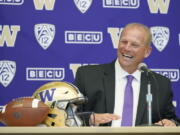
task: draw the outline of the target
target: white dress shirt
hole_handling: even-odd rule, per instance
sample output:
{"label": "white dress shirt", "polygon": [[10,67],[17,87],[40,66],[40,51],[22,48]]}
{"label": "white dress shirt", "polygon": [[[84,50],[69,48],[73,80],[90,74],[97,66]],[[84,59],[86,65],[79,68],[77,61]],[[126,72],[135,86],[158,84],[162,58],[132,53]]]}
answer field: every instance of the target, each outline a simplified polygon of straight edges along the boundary
{"label": "white dress shirt", "polygon": [[[115,65],[115,99],[114,114],[119,115],[121,119],[112,121],[112,127],[117,127],[121,126],[121,120],[123,109],[124,99],[124,95],[125,87],[127,82],[127,78],[126,76],[130,74],[123,70],[118,61],[119,60],[116,60]],[[138,70],[131,74],[134,78],[132,82],[133,92],[133,126],[135,126],[136,117],[137,111],[138,103],[140,88],[140,84],[141,72]]]}

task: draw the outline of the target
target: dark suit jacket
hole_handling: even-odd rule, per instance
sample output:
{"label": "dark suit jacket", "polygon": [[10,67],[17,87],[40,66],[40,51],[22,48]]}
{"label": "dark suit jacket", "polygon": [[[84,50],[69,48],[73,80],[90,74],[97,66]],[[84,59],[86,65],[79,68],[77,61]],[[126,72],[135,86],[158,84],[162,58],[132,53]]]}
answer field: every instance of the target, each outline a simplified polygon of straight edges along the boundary
{"label": "dark suit jacket", "polygon": [[[82,67],[80,67],[77,71],[75,81],[74,83],[79,89],[88,99],[88,103],[83,106],[83,111],[91,111],[97,113],[113,113],[114,109],[115,95],[115,61],[111,62],[113,63],[98,65],[90,65]],[[172,119],[176,120],[176,117],[172,103],[172,99],[173,95],[172,94],[170,80],[167,78],[161,75],[157,74],[153,72],[153,74],[157,82],[151,77],[150,79],[151,85],[151,91],[153,95],[152,110],[152,121],[153,123],[165,118],[168,119]],[[141,82],[139,99],[137,113],[136,121],[136,125],[147,124],[147,106],[146,102],[147,84],[148,80],[145,73],[142,73],[141,78]]]}

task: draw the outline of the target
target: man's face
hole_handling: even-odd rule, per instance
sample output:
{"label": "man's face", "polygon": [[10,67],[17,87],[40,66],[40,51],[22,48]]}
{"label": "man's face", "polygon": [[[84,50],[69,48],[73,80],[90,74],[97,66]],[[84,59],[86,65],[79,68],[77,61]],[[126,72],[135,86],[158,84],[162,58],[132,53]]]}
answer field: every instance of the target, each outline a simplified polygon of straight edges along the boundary
{"label": "man's face", "polygon": [[133,27],[135,28],[126,28],[122,34],[120,40],[118,47],[118,58],[119,62],[124,70],[128,71],[129,70],[134,72],[137,68],[139,64],[140,63],[144,60],[143,59],[149,56],[151,52],[151,48],[147,45],[146,44],[146,39],[147,35],[144,30]]}

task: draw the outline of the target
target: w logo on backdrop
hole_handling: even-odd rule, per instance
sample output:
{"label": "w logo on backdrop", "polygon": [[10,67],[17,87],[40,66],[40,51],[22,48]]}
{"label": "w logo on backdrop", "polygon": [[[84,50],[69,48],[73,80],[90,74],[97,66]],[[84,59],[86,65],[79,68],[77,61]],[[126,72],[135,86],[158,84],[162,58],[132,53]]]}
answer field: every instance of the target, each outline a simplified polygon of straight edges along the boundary
{"label": "w logo on backdrop", "polygon": [[85,13],[90,7],[92,3],[93,0],[74,0],[74,2],[76,6],[81,13]]}
{"label": "w logo on backdrop", "polygon": [[113,45],[114,49],[117,49],[118,48],[119,40],[121,33],[123,29],[124,28],[112,27],[108,27],[107,31],[110,35]]}
{"label": "w logo on backdrop", "polygon": [[16,69],[16,63],[14,61],[10,61],[5,60],[1,61],[0,62],[0,83],[5,87],[6,87],[10,84],[13,79],[15,75]]}
{"label": "w logo on backdrop", "polygon": [[47,49],[51,44],[54,38],[55,34],[55,26],[52,24],[36,24],[34,28],[35,36],[39,44],[43,49]]}
{"label": "w logo on backdrop", "polygon": [[3,47],[5,44],[6,42],[7,47],[14,47],[18,32],[20,31],[20,26],[18,25],[10,25],[12,26],[6,25],[0,25],[0,47]]}
{"label": "w logo on backdrop", "polygon": [[168,27],[162,27],[154,26],[156,27],[151,27],[152,39],[152,41],[157,50],[161,52],[162,51],[164,50],[167,45],[167,42],[168,44],[170,34],[169,29]]}
{"label": "w logo on backdrop", "polygon": [[55,1],[56,0],[32,0],[34,1],[34,5],[36,10],[45,10],[43,9],[48,10],[49,10],[49,11],[54,9]]}
{"label": "w logo on backdrop", "polygon": [[149,7],[150,12],[154,14],[157,14],[159,12],[162,14],[167,14],[168,12],[170,1],[171,0],[147,0]]}

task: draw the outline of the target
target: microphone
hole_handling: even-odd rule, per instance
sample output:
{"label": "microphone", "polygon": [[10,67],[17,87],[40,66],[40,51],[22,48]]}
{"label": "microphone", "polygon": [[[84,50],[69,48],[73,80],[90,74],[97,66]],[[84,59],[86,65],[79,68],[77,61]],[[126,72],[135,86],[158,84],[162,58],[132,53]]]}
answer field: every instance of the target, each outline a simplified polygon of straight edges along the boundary
{"label": "microphone", "polygon": [[141,63],[138,65],[138,69],[142,72],[150,73],[151,71],[152,70],[148,69],[147,65],[145,63]]}

